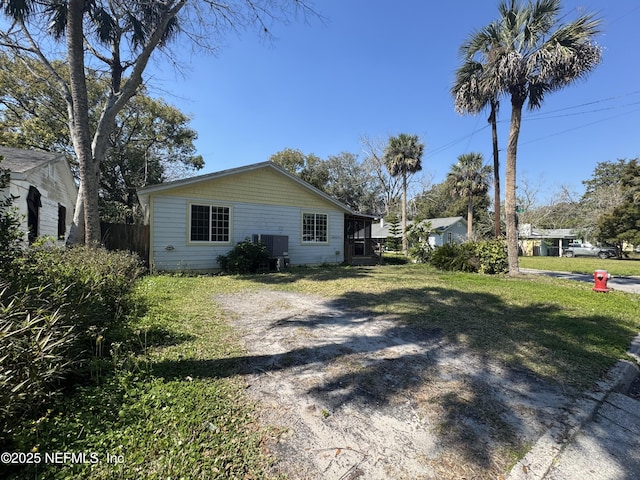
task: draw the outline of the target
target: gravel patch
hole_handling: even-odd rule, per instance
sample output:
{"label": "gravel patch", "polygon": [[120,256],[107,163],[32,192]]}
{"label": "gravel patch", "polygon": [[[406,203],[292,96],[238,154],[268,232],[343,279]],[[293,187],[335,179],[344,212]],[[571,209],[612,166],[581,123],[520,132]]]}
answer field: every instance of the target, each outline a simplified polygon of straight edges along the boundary
{"label": "gravel patch", "polygon": [[469,351],[462,346],[446,343],[437,329],[417,328],[404,325],[397,318],[386,318],[310,295],[262,290],[256,292],[219,296],[214,299],[229,313],[230,323],[240,331],[247,353],[242,370],[246,377],[249,395],[259,402],[261,419],[272,432],[264,447],[277,458],[273,473],[285,473],[292,479],[407,479],[500,478],[555,420],[566,415],[573,397],[558,386],[545,383],[527,372],[511,369]]}

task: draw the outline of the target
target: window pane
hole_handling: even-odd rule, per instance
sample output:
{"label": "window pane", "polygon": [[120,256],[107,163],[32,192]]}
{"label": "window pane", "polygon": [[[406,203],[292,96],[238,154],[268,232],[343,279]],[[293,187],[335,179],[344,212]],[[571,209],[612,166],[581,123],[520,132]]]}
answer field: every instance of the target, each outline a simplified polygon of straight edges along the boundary
{"label": "window pane", "polygon": [[327,242],[327,215],[317,214],[316,217],[316,242]]}
{"label": "window pane", "polygon": [[212,219],[211,240],[218,242],[229,242],[229,224],[230,222],[229,207],[212,207]]}
{"label": "window pane", "polygon": [[326,242],[328,235],[328,217],[324,214],[303,213],[303,217],[302,234],[303,242]]}
{"label": "window pane", "polygon": [[190,237],[191,241],[210,241],[210,206],[195,205],[191,205],[191,233]]}
{"label": "window pane", "polygon": [[303,238],[303,242],[313,242],[315,237],[314,234],[314,214],[303,214],[303,233],[302,231]]}

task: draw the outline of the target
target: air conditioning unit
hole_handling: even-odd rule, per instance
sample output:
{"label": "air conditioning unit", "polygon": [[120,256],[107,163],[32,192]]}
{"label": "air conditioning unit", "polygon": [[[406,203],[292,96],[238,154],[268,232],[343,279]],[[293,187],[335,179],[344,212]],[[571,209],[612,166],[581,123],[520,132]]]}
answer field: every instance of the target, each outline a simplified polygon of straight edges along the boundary
{"label": "air conditioning unit", "polygon": [[288,256],[288,236],[277,235],[259,234],[254,234],[252,239],[253,243],[262,243],[266,246],[269,253],[272,257]]}

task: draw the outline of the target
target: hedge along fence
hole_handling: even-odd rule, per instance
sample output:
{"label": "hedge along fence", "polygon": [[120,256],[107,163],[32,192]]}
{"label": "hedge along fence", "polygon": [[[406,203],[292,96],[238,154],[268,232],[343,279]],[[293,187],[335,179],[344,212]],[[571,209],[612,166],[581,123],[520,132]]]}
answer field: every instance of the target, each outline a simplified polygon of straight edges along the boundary
{"label": "hedge along fence", "polygon": [[134,306],[132,293],[135,282],[144,271],[137,256],[120,252],[109,252],[103,249],[83,247],[64,249],[41,246],[27,249],[5,269],[0,280],[0,432],[0,444],[6,441],[5,434],[27,413],[32,414],[44,407],[70,379],[78,380],[87,378],[91,359],[97,354],[98,346],[108,342],[111,335],[119,329]]}

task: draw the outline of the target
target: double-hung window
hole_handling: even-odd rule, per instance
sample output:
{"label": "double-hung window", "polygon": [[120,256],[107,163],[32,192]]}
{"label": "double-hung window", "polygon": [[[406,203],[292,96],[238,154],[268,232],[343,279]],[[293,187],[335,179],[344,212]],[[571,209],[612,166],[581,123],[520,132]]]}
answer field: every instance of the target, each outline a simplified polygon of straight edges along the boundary
{"label": "double-hung window", "polygon": [[328,241],[328,215],[320,213],[302,213],[302,237],[303,243],[323,243]]}
{"label": "double-hung window", "polygon": [[190,204],[190,242],[209,242],[228,243],[230,240],[230,207],[224,206]]}

